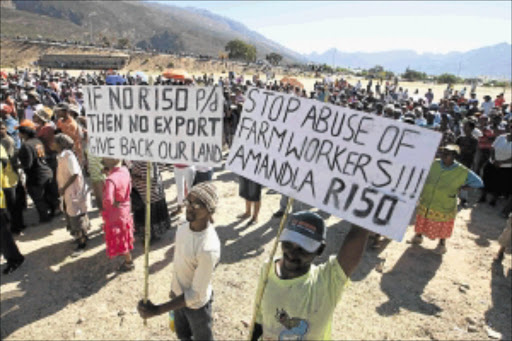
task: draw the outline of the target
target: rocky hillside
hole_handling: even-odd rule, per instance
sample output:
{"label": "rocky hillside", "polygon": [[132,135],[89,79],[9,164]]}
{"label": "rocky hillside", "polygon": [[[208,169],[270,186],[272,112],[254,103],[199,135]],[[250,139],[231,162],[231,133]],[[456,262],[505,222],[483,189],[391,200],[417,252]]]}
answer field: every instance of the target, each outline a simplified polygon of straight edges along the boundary
{"label": "rocky hillside", "polygon": [[22,36],[33,38],[41,37],[58,40],[75,40],[98,43],[105,38],[115,44],[119,39],[126,38],[131,46],[175,52],[186,52],[216,56],[223,51],[227,42],[233,39],[241,39],[256,46],[259,58],[263,58],[267,53],[275,52],[284,56],[286,61],[293,61],[302,58],[300,55],[247,28],[241,23],[219,16],[207,11],[138,1],[50,1],[16,0],[8,1],[2,0],[1,27],[2,35],[9,37]]}

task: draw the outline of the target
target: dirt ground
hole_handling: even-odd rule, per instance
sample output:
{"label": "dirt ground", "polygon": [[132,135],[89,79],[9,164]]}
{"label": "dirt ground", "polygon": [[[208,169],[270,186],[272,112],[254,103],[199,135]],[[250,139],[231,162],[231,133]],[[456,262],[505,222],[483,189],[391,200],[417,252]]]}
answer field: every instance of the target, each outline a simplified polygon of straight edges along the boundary
{"label": "dirt ground", "polygon": [[[494,208],[482,203],[459,212],[453,237],[448,240],[448,251],[443,257],[433,252],[436,242],[426,240],[422,246],[413,246],[404,242],[414,234],[411,225],[402,243],[392,241],[379,250],[368,249],[352,280],[335,312],[332,339],[431,339],[454,340],[483,339],[511,339],[511,259],[508,253],[502,264],[493,263],[492,258],[498,247],[497,240],[506,222],[498,213],[503,204],[503,200]],[[168,326],[168,316],[164,315],[148,320],[145,327],[136,310],[136,304],[143,296],[143,244],[138,240],[134,251],[136,270],[130,273],[116,274],[115,270],[121,259],[107,259],[97,210],[91,209],[92,235],[86,252],[78,258],[69,257],[74,248],[62,217],[49,224],[28,227],[16,240],[27,261],[15,272],[1,278],[1,338],[7,340],[117,340],[176,339]],[[249,227],[234,217],[244,210],[244,203],[238,196],[237,177],[232,173],[219,168],[215,174],[215,182],[220,193],[220,203],[216,217],[216,228],[222,243],[222,256],[213,281],[215,294],[214,311],[214,332],[217,339],[247,339],[248,330],[241,321],[250,321],[259,269],[271,250],[279,223],[279,219],[272,219],[272,213],[278,209],[280,195],[264,192],[259,224]],[[149,297],[155,304],[167,300],[170,286],[174,247],[173,238],[177,221],[173,221],[173,229],[151,247]],[[348,229],[348,223],[333,217],[328,219],[328,247],[319,262],[336,252]],[[163,172],[169,209],[175,205],[176,190],[171,172]],[[25,212],[26,223],[35,224],[37,213],[31,208]],[[476,193],[472,196],[475,203]]]}

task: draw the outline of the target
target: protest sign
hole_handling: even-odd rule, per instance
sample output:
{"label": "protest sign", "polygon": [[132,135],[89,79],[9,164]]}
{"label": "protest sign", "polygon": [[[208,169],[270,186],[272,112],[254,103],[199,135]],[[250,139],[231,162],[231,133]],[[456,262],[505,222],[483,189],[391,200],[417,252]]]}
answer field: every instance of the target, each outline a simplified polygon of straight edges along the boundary
{"label": "protest sign", "polygon": [[339,217],[378,233],[400,241],[404,234],[428,173],[441,137],[440,133],[397,121],[317,101],[250,87],[227,163],[227,168],[240,175]]}
{"label": "protest sign", "polygon": [[134,160],[167,163],[179,163],[210,166],[219,165],[222,161],[222,131],[223,101],[222,90],[217,87],[151,86],[85,86],[84,90],[90,153],[97,156]]}

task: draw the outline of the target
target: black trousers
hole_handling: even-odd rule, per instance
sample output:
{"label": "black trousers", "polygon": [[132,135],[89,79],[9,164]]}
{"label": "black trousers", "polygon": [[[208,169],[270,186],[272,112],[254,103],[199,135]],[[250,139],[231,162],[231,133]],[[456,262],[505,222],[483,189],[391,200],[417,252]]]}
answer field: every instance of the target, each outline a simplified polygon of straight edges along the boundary
{"label": "black trousers", "polygon": [[27,190],[33,201],[39,214],[39,218],[40,222],[45,222],[51,220],[50,213],[58,208],[59,196],[57,187],[52,178],[49,178],[44,184],[40,185],[27,185]]}
{"label": "black trousers", "polygon": [[8,213],[6,209],[0,209],[0,252],[6,259],[8,264],[16,263],[24,259],[19,250],[15,243],[10,230],[10,218]]}
{"label": "black trousers", "polygon": [[177,337],[181,340],[214,340],[212,329],[213,320],[212,315],[212,308],[213,296],[212,299],[204,306],[198,309],[193,309],[185,307],[175,311],[175,325]]}
{"label": "black trousers", "polygon": [[11,188],[4,188],[3,191],[5,196],[7,209],[12,219],[11,222],[11,232],[18,233],[25,228],[24,224],[23,211],[24,207],[23,206],[23,202],[17,198],[17,190],[16,186]]}

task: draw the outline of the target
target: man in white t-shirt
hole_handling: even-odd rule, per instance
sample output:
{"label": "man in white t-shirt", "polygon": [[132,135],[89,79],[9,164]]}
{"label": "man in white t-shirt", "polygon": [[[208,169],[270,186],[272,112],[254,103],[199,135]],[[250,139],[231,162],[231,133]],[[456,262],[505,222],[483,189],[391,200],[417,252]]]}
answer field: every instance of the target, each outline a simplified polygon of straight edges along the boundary
{"label": "man in white t-shirt", "polygon": [[24,111],[25,119],[33,120],[34,113],[43,108],[43,106],[41,103],[39,94],[34,90],[32,90],[27,93],[27,99],[28,105],[25,109]]}
{"label": "man in white t-shirt", "polygon": [[491,159],[494,160],[494,166],[501,168],[512,168],[512,122],[508,122],[508,133],[498,136],[493,143],[491,153]]}
{"label": "man in white t-shirt", "polygon": [[144,318],[150,318],[174,310],[174,319],[177,337],[181,340],[213,340],[212,323],[212,307],[213,293],[211,284],[214,270],[220,258],[220,241],[214,228],[212,216],[215,211],[218,200],[215,186],[210,182],[203,182],[193,187],[185,200],[187,222],[180,226],[176,232],[173,275],[171,286],[171,301],[155,306],[149,299],[145,304],[142,299],[138,305],[139,314]]}
{"label": "man in white t-shirt", "polygon": [[485,97],[484,95],[484,103],[483,101],[481,105],[481,109],[482,111],[484,116],[489,116],[491,110],[494,106],[494,102],[493,104],[492,100],[491,96],[486,95]]}

